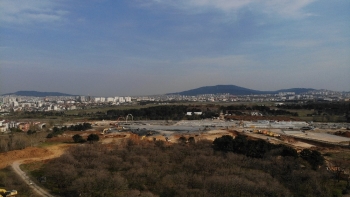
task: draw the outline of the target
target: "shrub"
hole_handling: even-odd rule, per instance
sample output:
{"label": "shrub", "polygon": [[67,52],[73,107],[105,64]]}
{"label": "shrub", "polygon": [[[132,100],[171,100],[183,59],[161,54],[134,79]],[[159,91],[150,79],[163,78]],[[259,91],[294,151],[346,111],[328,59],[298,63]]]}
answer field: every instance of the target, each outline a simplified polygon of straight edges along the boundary
{"label": "shrub", "polygon": [[72,137],[74,142],[77,143],[81,143],[85,142],[85,141],[81,135],[77,134]]}

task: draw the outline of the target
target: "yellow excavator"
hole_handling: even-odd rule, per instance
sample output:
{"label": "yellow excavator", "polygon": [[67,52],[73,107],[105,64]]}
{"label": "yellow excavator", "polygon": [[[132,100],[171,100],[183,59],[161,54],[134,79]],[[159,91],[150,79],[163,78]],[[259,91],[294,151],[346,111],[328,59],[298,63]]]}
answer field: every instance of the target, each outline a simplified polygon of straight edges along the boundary
{"label": "yellow excavator", "polygon": [[4,189],[0,189],[0,197],[12,197],[17,195],[18,194],[16,190],[10,190],[8,191]]}

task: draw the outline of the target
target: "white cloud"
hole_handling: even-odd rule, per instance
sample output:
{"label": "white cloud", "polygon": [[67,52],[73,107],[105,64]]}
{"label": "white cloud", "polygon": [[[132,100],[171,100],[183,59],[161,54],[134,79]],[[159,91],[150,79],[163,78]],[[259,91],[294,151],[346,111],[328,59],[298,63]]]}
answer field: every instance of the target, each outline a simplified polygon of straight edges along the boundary
{"label": "white cloud", "polygon": [[269,0],[267,1],[263,1],[264,12],[266,13],[273,14],[275,13],[281,16],[297,18],[302,17],[314,15],[310,13],[305,13],[301,10],[305,7],[314,2],[316,0]]}
{"label": "white cloud", "polygon": [[197,8],[210,9],[212,8],[226,12],[234,12],[244,8],[254,9],[258,12],[270,15],[277,15],[282,17],[291,18],[297,18],[314,15],[310,13],[304,13],[302,9],[315,1],[316,0],[253,0],[152,0],[154,3],[161,4],[180,7],[179,8],[191,10],[191,8]]}
{"label": "white cloud", "polygon": [[58,4],[54,3],[54,1],[45,0],[0,0],[0,20],[2,23],[21,24],[41,23],[45,23],[58,22],[63,20],[65,16],[68,12],[59,8]]}

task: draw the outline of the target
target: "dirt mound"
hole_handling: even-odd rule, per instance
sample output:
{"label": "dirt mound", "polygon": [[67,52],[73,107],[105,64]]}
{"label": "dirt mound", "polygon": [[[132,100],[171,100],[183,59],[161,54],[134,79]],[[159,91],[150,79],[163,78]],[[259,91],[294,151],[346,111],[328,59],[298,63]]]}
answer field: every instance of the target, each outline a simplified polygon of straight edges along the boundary
{"label": "dirt mound", "polygon": [[42,148],[33,147],[29,147],[22,150],[17,150],[11,151],[4,153],[0,153],[1,161],[3,162],[0,162],[0,169],[2,169],[9,165],[14,161],[17,160],[33,158],[38,157],[42,157],[47,156],[53,154],[50,150]]}
{"label": "dirt mound", "polygon": [[237,120],[250,121],[265,120],[269,119],[267,120],[285,121],[299,121],[300,119],[298,118],[282,116],[226,116],[225,118],[228,120]]}
{"label": "dirt mound", "polygon": [[239,134],[239,132],[235,130],[228,130],[228,132],[232,134],[234,136],[240,135]]}
{"label": "dirt mound", "polygon": [[343,131],[345,132],[341,131],[338,131],[334,133],[336,135],[350,138],[350,132],[348,131]]}
{"label": "dirt mound", "polygon": [[57,157],[63,154],[65,150],[71,146],[74,146],[71,144],[60,144],[58,145],[54,145],[43,148],[35,147],[28,147],[24,149],[20,150],[9,151],[5,153],[0,153],[1,162],[0,163],[0,169],[2,169],[9,165],[11,165],[14,161],[21,160],[26,160],[23,162],[29,162],[35,160],[45,160]]}
{"label": "dirt mound", "polygon": [[343,136],[346,137],[350,138],[350,132],[346,131],[347,132],[344,132]]}

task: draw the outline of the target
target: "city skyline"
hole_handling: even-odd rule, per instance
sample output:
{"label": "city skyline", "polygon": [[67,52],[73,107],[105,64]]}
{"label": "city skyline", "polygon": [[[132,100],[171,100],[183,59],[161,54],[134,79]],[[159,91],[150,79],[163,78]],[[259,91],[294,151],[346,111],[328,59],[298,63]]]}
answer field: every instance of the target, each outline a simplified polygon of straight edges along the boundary
{"label": "city skyline", "polygon": [[256,0],[223,0],[215,1],[193,0],[188,1],[182,0],[127,0],[116,1],[106,0],[88,0],[83,3],[67,1],[49,1],[0,0],[0,94],[10,93],[22,90],[31,90],[47,92],[62,92],[70,94],[110,96],[108,95],[146,95],[163,94],[188,90],[204,86],[211,86],[221,84],[231,84],[251,89],[266,91],[293,88],[304,88],[325,89],[337,91],[350,91],[350,37],[349,12],[350,2],[345,0],[328,1],[316,0],[274,0],[261,2]]}

